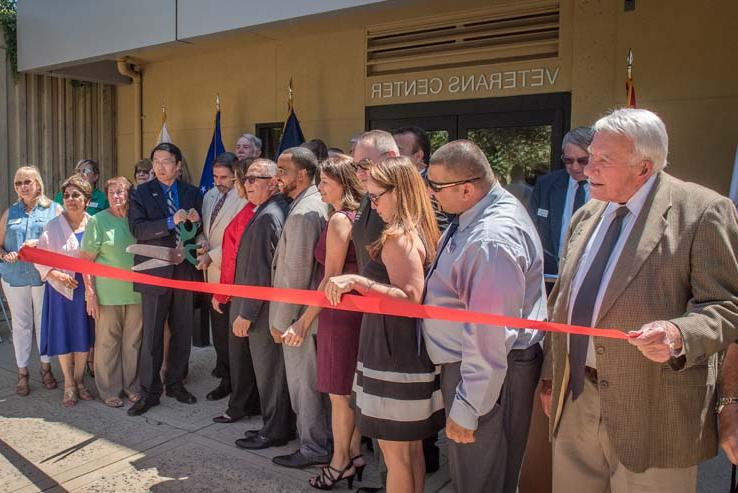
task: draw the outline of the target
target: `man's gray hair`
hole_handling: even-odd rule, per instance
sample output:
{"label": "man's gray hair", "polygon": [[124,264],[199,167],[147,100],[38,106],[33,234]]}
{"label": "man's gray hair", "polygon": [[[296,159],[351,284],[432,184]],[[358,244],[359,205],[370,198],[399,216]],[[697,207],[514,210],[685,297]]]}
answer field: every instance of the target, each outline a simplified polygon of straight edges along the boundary
{"label": "man's gray hair", "polygon": [[629,139],[633,144],[635,152],[639,158],[651,161],[654,166],[654,173],[661,171],[667,166],[668,145],[668,136],[665,125],[659,116],[648,110],[642,109],[624,108],[616,110],[601,118],[594,125],[595,132],[607,132],[621,135]]}
{"label": "man's gray hair", "polygon": [[250,133],[244,133],[244,134],[240,136],[237,140],[244,138],[248,140],[252,143],[253,147],[259,150],[263,149],[262,148],[262,140],[258,137]]}
{"label": "man's gray hair", "polygon": [[450,142],[444,145],[434,152],[430,158],[429,165],[443,165],[455,178],[462,179],[483,178],[479,181],[489,184],[494,183],[495,177],[485,153],[472,141],[462,139]]}
{"label": "man's gray hair", "polygon": [[562,151],[568,143],[576,146],[586,152],[594,136],[594,130],[590,127],[586,127],[578,127],[571,130],[565,135],[562,141]]}
{"label": "man's gray hair", "polygon": [[265,170],[268,176],[273,177],[277,176],[277,171],[278,169],[277,164],[273,161],[269,159],[265,158],[258,158],[253,161],[249,167],[256,165],[261,165],[265,166]]}
{"label": "man's gray hair", "polygon": [[399,157],[399,149],[391,133],[383,130],[372,130],[360,134],[356,143],[365,143],[372,146],[380,153],[384,155],[393,152]]}

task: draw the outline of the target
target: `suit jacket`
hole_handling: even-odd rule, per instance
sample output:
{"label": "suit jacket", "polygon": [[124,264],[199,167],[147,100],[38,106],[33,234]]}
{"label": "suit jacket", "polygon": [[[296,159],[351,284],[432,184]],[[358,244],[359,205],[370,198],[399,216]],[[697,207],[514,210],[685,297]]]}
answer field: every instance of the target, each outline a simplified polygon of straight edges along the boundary
{"label": "suit jacket", "polygon": [[[290,207],[272,264],[273,272],[273,287],[297,289],[316,289],[320,281],[320,268],[314,256],[315,246],[327,221],[328,205],[323,202],[316,187],[312,185],[293,201]],[[305,306],[273,302],[270,306],[270,327],[283,333],[302,313]],[[310,331],[314,332],[317,326],[317,317]]]}
{"label": "suit jacket", "polygon": [[210,248],[208,254],[212,260],[206,272],[206,281],[214,283],[219,283],[220,277],[222,252],[221,248],[224,234],[226,228],[231,221],[242,209],[246,205],[247,200],[240,197],[235,187],[229,191],[225,200],[213,223],[210,222],[212,213],[215,206],[220,198],[220,194],[217,188],[213,187],[203,198],[202,213],[203,232],[209,244]]}
{"label": "suit jacket", "polygon": [[561,169],[539,177],[529,201],[528,209],[540,236],[544,251],[544,273],[549,274],[557,274],[560,254],[560,242],[561,228],[569,225],[562,225],[562,219],[568,186],[569,176],[566,170]]}
{"label": "suit jacket", "polygon": [[[236,259],[235,284],[268,287],[272,287],[272,261],[284,226],[287,209],[287,204],[281,194],[273,195],[267,202],[259,206],[245,229],[240,242]],[[231,303],[230,314],[232,321],[239,315],[252,322],[251,330],[258,329],[269,330],[269,303],[261,300],[233,297]]]}
{"label": "suit jacket", "polygon": [[[167,219],[169,215],[167,203],[159,181],[155,179],[140,185],[132,191],[128,214],[129,225],[133,235],[139,244],[145,244],[162,246],[174,248],[176,244],[176,231],[167,229]],[[180,208],[186,210],[194,208],[202,215],[202,199],[197,187],[177,180],[179,204]],[[186,260],[177,269],[178,279],[185,280],[202,281],[202,275]],[[170,279],[174,278],[175,266],[164,266],[144,271],[144,273]],[[166,288],[134,283],[134,290],[141,293],[158,294],[166,293]],[[147,260],[147,258],[135,254],[134,261],[134,266]]]}
{"label": "suit jacket", "polygon": [[[738,320],[738,221],[735,208],[729,200],[706,188],[679,180],[660,172],[625,244],[605,293],[595,326],[630,331],[654,320],[670,320],[678,326],[683,336],[686,354],[665,364],[653,363],[626,341],[594,337],[602,418],[620,461],[628,469],[638,473],[650,468],[680,468],[693,466],[715,455],[717,450],[716,416],[714,407],[718,352],[735,340]],[[593,199],[580,209],[573,218],[560,264],[560,276],[549,299],[549,312],[556,323],[568,320],[570,288],[584,250],[607,204]],[[569,372],[566,335],[551,333],[547,338],[543,378],[553,378],[553,398],[549,433],[555,436],[566,396]]]}

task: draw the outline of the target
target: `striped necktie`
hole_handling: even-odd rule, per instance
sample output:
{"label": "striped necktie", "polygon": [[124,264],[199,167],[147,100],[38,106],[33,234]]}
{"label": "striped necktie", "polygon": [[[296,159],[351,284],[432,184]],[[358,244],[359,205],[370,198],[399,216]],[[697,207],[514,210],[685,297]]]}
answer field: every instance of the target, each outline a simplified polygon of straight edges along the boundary
{"label": "striped necktie", "polygon": [[214,207],[210,219],[210,226],[212,229],[212,226],[219,212],[223,206],[226,199],[228,195],[228,192],[222,194],[220,198]]}
{"label": "striped necktie", "polygon": [[[174,200],[173,192],[171,186],[166,194],[167,200],[167,205],[170,216],[174,216],[178,210]],[[179,228],[175,226],[175,231],[177,242],[181,241],[180,240],[180,233]]]}

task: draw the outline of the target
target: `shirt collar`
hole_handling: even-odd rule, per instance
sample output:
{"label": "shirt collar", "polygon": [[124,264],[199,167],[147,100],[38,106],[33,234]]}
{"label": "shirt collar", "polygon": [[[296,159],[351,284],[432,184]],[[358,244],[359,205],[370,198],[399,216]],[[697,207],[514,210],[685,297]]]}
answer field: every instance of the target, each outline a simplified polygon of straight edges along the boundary
{"label": "shirt collar", "polygon": [[171,189],[173,192],[177,192],[176,191],[177,180],[174,181],[171,186],[168,186],[163,183],[157,179],[158,182],[161,188],[164,192],[166,195]]}
{"label": "shirt collar", "polygon": [[466,228],[476,220],[486,208],[498,201],[505,191],[497,180],[488,193],[473,206],[459,215],[459,230],[463,230]]}
{"label": "shirt collar", "polygon": [[[642,209],[648,196],[654,185],[657,175],[654,174],[642,185],[624,205],[628,208],[629,212],[635,217],[637,217]],[[609,202],[604,214],[613,214],[622,205],[614,202]]]}

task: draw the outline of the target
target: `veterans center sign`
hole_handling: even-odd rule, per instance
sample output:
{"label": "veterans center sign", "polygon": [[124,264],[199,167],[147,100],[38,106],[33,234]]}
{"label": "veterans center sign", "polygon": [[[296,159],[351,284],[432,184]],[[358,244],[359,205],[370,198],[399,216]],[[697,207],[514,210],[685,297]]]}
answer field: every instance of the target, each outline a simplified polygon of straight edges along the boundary
{"label": "veterans center sign", "polygon": [[460,74],[453,74],[445,76],[432,76],[416,78],[376,82],[372,82],[370,88],[370,98],[374,103],[378,100],[447,94],[467,95],[473,97],[486,97],[496,95],[510,90],[535,88],[554,87],[561,71],[559,67],[545,67],[516,70],[482,73]]}

